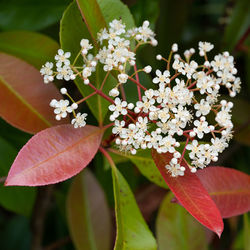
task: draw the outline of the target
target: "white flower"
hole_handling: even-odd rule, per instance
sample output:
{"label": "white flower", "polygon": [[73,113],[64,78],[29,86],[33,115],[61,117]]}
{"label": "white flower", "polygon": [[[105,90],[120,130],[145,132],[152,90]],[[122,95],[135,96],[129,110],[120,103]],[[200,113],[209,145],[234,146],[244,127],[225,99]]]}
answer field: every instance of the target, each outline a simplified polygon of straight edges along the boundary
{"label": "white flower", "polygon": [[128,75],[124,73],[122,73],[118,75],[118,79],[120,83],[126,83],[128,79]]}
{"label": "white flower", "polygon": [[164,71],[162,75],[162,72],[160,70],[156,70],[156,75],[158,76],[153,79],[153,83],[157,84],[160,83],[169,83],[170,81],[170,79],[168,77],[170,76],[170,72],[167,70]]}
{"label": "white flower", "polygon": [[70,58],[71,54],[70,52],[63,53],[65,52],[61,49],[60,50],[59,48],[58,53],[55,57],[56,62],[57,61],[56,65],[57,67],[61,67],[63,64],[66,65],[70,65],[70,62],[68,58]]}
{"label": "white flower", "polygon": [[174,147],[176,143],[176,141],[171,135],[167,135],[169,136],[163,137],[163,138],[159,143],[160,147],[160,151],[163,153],[164,153],[168,152],[173,153],[175,152],[175,148]]}
{"label": "white flower", "polygon": [[204,116],[199,119],[201,120],[195,120],[194,122],[195,128],[192,130],[195,132],[199,139],[202,139],[204,135],[204,133],[209,133],[210,131],[210,129],[207,122],[206,123],[205,118]]}
{"label": "white flower", "polygon": [[53,65],[53,63],[51,62],[46,62],[45,65],[43,65],[40,71],[41,75],[45,76],[44,77],[44,83],[48,83],[53,81],[54,80],[53,73],[53,69],[52,71]]}
{"label": "white flower", "polygon": [[56,115],[56,120],[61,120],[61,118],[65,118],[67,115],[67,113],[71,113],[72,111],[72,107],[69,106],[69,101],[67,100],[62,100],[56,101],[58,100],[53,99],[50,104],[50,106],[55,108],[54,111],[54,112]]}
{"label": "white flower", "polygon": [[143,96],[142,99],[142,101],[139,101],[136,103],[135,112],[138,113],[142,110],[144,113],[148,113],[150,111],[154,111],[155,107],[152,105],[156,102],[155,101],[152,97],[152,99],[149,99],[145,96]]}
{"label": "white flower", "polygon": [[89,52],[87,51],[93,48],[92,44],[90,44],[88,39],[83,39],[80,41],[80,45],[82,48],[82,54],[85,55]]}
{"label": "white flower", "polygon": [[177,52],[178,50],[178,46],[175,42],[172,46],[172,50],[173,52]]}
{"label": "white flower", "polygon": [[166,123],[170,116],[169,111],[169,109],[168,108],[164,108],[158,111],[158,118],[160,119],[162,123]]}
{"label": "white flower", "polygon": [[76,117],[73,119],[72,118],[71,124],[75,125],[74,126],[74,128],[83,127],[86,125],[86,122],[85,122],[87,115],[86,113],[80,114],[82,113],[77,113]]}
{"label": "white flower", "polygon": [[91,76],[92,72],[91,68],[89,67],[85,67],[82,72],[82,76],[86,79],[90,76]]}
{"label": "white flower", "polygon": [[125,101],[121,101],[121,99],[117,97],[118,98],[115,98],[114,102],[115,103],[109,106],[109,110],[113,112],[114,113],[110,116],[110,120],[113,121],[121,114],[122,115],[126,115],[127,113],[127,108],[126,110],[127,104],[127,102]]}
{"label": "white flower", "polygon": [[183,67],[182,67],[179,69],[177,70],[180,72],[184,75],[186,75],[188,79],[191,79],[193,73],[195,73],[198,66],[198,65],[195,61],[191,61],[189,64],[187,63],[184,64]]}
{"label": "white flower", "polygon": [[223,109],[219,112],[218,112],[215,119],[221,127],[227,127],[225,128],[229,127],[229,128],[233,127],[233,125],[231,121],[231,114],[229,114],[229,111],[225,109]]}
{"label": "white flower", "polygon": [[110,30],[110,33],[115,33],[117,35],[122,35],[120,34],[125,33],[125,26],[122,22],[121,20],[114,19],[113,21],[109,23],[110,28],[109,32]]}
{"label": "white flower", "polygon": [[64,79],[65,81],[74,80],[75,78],[75,76],[73,72],[70,67],[71,66],[65,65],[62,67],[58,67],[57,70],[58,74],[57,72],[56,78],[60,80]]}
{"label": "white flower", "polygon": [[188,144],[186,148],[186,149],[192,151],[189,153],[189,157],[192,159],[194,159],[196,155],[199,150],[199,145],[197,140],[193,140],[192,143]]}
{"label": "white flower", "polygon": [[116,97],[119,95],[119,92],[117,88],[114,88],[109,91],[109,96]]}
{"label": "white flower", "polygon": [[144,69],[144,72],[149,73],[152,71],[152,67],[149,65],[145,67],[144,67],[143,71]]}
{"label": "white flower", "polygon": [[115,120],[115,124],[113,128],[112,129],[112,133],[115,134],[121,134],[125,125],[125,121],[121,120],[123,121]]}
{"label": "white flower", "polygon": [[166,165],[165,167],[171,175],[173,177],[182,176],[184,175],[185,167],[181,166],[179,165],[181,164],[175,164],[170,161],[170,164]]}
{"label": "white flower", "polygon": [[208,42],[199,42],[199,47],[200,53],[199,51],[200,56],[204,56],[206,52],[207,52],[211,51],[214,47],[214,45]]}
{"label": "white flower", "polygon": [[211,106],[209,102],[207,102],[203,99],[199,102],[201,103],[196,103],[194,106],[195,109],[197,110],[195,114],[198,117],[202,116],[201,115],[205,116],[205,115],[209,114],[210,110],[211,110]]}
{"label": "white flower", "polygon": [[155,36],[154,32],[149,28],[149,23],[146,19],[146,21],[144,21],[142,26],[137,29],[138,34],[136,35],[136,39],[139,40],[144,41],[142,42],[147,42],[149,40],[154,43],[153,44],[154,46],[155,42],[155,41],[157,42],[154,38]]}
{"label": "white flower", "polygon": [[212,93],[213,89],[212,88],[215,84],[215,83],[212,78],[208,76],[204,76],[204,77],[197,80],[197,82],[196,86],[200,89],[200,93],[203,94],[206,92],[208,93]]}

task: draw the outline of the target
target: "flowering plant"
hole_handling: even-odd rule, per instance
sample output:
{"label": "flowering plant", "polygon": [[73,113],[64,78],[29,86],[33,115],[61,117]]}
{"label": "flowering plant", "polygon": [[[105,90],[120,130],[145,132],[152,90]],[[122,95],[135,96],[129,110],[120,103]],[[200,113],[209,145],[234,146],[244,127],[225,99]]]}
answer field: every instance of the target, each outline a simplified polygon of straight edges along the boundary
{"label": "flowering plant", "polygon": [[[23,110],[19,117],[11,117],[5,108],[1,110],[1,115],[13,125],[27,132],[36,133],[19,152],[9,172],[5,182],[5,186],[39,186],[57,183],[77,175],[70,190],[68,200],[68,217],[72,239],[80,250],[83,244],[79,238],[77,229],[79,212],[75,207],[75,202],[83,197],[78,196],[82,181],[89,182],[94,178],[88,171],[86,175],[78,174],[94,159],[98,159],[98,150],[111,166],[115,201],[117,232],[115,249],[140,249],[135,241],[147,240],[139,246],[148,249],[156,249],[156,242],[141,214],[128,184],[116,166],[121,161],[131,160],[149,180],[162,187],[171,189],[175,197],[168,195],[167,199],[180,204],[197,220],[220,237],[223,230],[223,219],[247,212],[250,208],[249,183],[249,176],[237,170],[221,167],[211,167],[210,164],[219,160],[220,154],[228,147],[234,133],[232,118],[233,98],[240,92],[241,86],[233,56],[226,51],[211,57],[209,53],[215,46],[209,42],[199,42],[197,51],[193,48],[184,51],[183,55],[179,51],[178,45],[174,43],[167,57],[158,54],[155,59],[165,64],[162,70],[156,68],[154,74],[151,65],[138,66],[137,56],[147,45],[157,47],[156,35],[150,27],[149,21],[145,21],[138,27],[127,25],[124,17],[115,16],[107,22],[97,1],[80,1],[71,4],[64,15],[65,19],[73,16],[76,10],[80,13],[84,21],[76,19],[90,33],[74,42],[74,46],[69,46],[65,36],[61,41],[62,48],[58,48],[53,61],[46,61],[40,69],[44,84],[34,68],[19,59],[2,53],[1,59],[10,64],[19,65],[21,70],[28,70],[37,80],[38,89],[35,95],[36,100],[23,90],[30,82],[19,86],[15,85],[16,80],[3,73],[5,80],[10,82],[15,90],[19,91],[25,98]],[[56,80],[63,80],[64,86],[60,85],[60,94],[52,82],[59,84]],[[21,105],[19,96],[16,100],[10,99],[16,106]],[[109,217],[107,206],[104,200],[104,215]],[[141,77],[151,78],[147,86]],[[63,18],[61,34],[65,33],[65,23]],[[12,94],[9,87],[6,92],[10,98]],[[129,89],[133,84],[137,92]],[[120,7],[128,9],[118,1]],[[85,103],[90,107],[87,113]],[[73,88],[73,80],[78,89]],[[89,125],[97,122],[98,126]],[[130,247],[124,248],[125,242]],[[96,21],[92,16],[98,17]],[[34,103],[30,108],[30,102]]]}

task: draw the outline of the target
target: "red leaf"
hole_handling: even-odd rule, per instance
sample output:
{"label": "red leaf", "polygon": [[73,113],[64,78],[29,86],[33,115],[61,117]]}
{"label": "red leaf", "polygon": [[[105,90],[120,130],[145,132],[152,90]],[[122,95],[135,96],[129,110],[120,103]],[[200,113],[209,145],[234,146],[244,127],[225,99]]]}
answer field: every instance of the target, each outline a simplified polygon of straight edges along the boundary
{"label": "red leaf", "polygon": [[220,167],[208,167],[204,169],[197,172],[197,176],[198,176],[201,182],[208,192],[212,198],[219,209],[223,218],[226,218],[242,214],[248,212],[250,209],[250,176],[237,170],[228,168]]}
{"label": "red leaf", "polygon": [[70,122],[66,119],[61,121],[56,121],[55,116],[53,113],[53,109],[48,105],[53,98],[57,99],[61,99],[62,97],[56,87],[52,84],[45,85],[41,76],[38,70],[24,61],[13,56],[2,53],[0,53],[0,116],[12,125],[24,131],[31,133],[36,133],[53,125],[57,125]]}
{"label": "red leaf", "polygon": [[188,166],[186,162],[183,164],[186,169],[184,176],[175,177],[171,177],[165,168],[165,165],[169,163],[169,162],[172,157],[172,155],[168,153],[166,154],[159,154],[154,150],[152,150],[152,155],[156,165],[166,182],[169,187],[183,206],[185,207],[188,212],[202,224],[208,228],[213,231],[220,237],[223,230],[223,222],[220,213],[218,209],[206,190],[201,183],[199,179],[195,174],[191,173]]}
{"label": "red leaf", "polygon": [[44,130],[33,136],[21,150],[17,156],[9,172],[5,185],[10,186],[36,186],[56,183],[67,179],[75,175],[88,165],[89,163],[95,155],[97,151],[101,141],[103,130],[93,126],[86,126],[83,128],[76,129],[71,126],[73,125],[61,125]]}

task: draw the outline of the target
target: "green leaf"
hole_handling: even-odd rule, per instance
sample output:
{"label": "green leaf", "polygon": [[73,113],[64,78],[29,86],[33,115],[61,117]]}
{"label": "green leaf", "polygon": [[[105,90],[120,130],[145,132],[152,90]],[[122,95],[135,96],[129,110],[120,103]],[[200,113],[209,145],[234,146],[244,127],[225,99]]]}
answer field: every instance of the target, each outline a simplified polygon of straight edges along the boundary
{"label": "green leaf", "polygon": [[96,43],[97,34],[102,28],[107,27],[109,22],[110,22],[114,19],[119,19],[120,17],[124,23],[130,28],[134,26],[133,18],[127,6],[123,4],[120,0],[104,0],[106,1],[100,0],[76,0],[77,3],[82,16],[85,22],[93,40],[97,47],[97,41]]}
{"label": "green leaf", "polygon": [[[100,9],[102,13],[106,23],[108,26],[108,23],[115,19],[120,19],[125,23],[127,28],[130,28],[135,27],[134,19],[133,18],[129,9],[122,1],[118,0],[97,0],[98,3],[100,7]],[[81,0],[83,1],[85,0]]]}
{"label": "green leaf", "polygon": [[168,188],[163,178],[157,168],[152,158],[150,150],[138,150],[136,154],[136,155],[127,154],[123,154],[122,152],[114,150],[112,150],[112,152],[123,157],[129,158],[131,162],[134,163],[139,170],[142,174],[144,176],[152,182],[163,188]]}
{"label": "green leaf", "polygon": [[109,210],[105,196],[103,191],[96,179],[94,175],[89,171],[86,168],[82,173],[77,176],[74,180],[69,191],[67,201],[67,214],[70,232],[74,243],[77,250],[109,250],[111,246],[111,220]]}
{"label": "green leaf", "polygon": [[66,7],[70,0],[35,0],[37,1],[31,0],[2,0],[0,4],[0,18],[1,22],[0,24],[0,28],[4,30],[40,30],[59,21],[63,11]]}
{"label": "green leaf", "polygon": [[[97,32],[115,18],[121,18],[126,23],[128,28],[131,28],[134,24],[133,18],[126,5],[117,0],[101,1],[91,0],[85,1],[77,0],[78,6],[75,2],[71,3],[64,13],[61,23],[60,30],[60,41],[63,50],[71,52],[73,58],[75,58],[80,50],[80,42],[82,38],[89,39],[91,43],[97,46],[96,39]],[[108,107],[110,103],[98,95],[96,95],[87,100],[87,104],[94,115],[99,122],[102,123],[108,111]],[[100,88],[102,82],[106,74],[103,70],[103,66],[98,64],[96,71],[90,79],[91,83],[97,88]],[[88,86],[84,85],[81,78],[78,76],[75,82],[79,90],[84,97],[92,93],[94,91]],[[109,75],[102,91],[106,94],[116,85],[116,81],[113,76]],[[76,65],[79,66],[83,63],[78,60]],[[82,19],[83,17],[85,21],[85,24]],[[95,54],[96,49],[94,49]]]}
{"label": "green leaf", "polygon": [[159,250],[180,250],[178,249],[187,250],[204,250],[208,249],[207,243],[206,241],[204,228],[181,206],[175,203],[171,202],[172,198],[174,197],[172,193],[168,193],[161,205],[157,218],[156,225],[157,237],[159,248]]}
{"label": "green leaf", "polygon": [[114,250],[145,250],[143,249],[152,250],[156,250],[157,248],[156,242],[154,238],[142,216],[132,192],[129,186],[124,178],[115,166],[112,166],[113,188],[114,188],[115,206],[117,230],[116,242]]}
{"label": "green leaf", "polygon": [[[35,199],[36,193],[36,188],[20,187],[4,187],[2,183],[0,186],[0,205],[6,209],[14,212],[19,214],[26,215],[26,216],[30,215],[32,210]],[[0,136],[0,176],[6,176],[11,165],[18,152],[14,147],[2,138]]]}
{"label": "green leaf", "polygon": [[100,30],[106,26],[105,20],[101,12],[100,7],[96,0],[76,0],[76,2],[77,4],[83,19],[95,44],[97,47],[97,40],[96,42],[97,34]]}
{"label": "green leaf", "polygon": [[26,31],[10,31],[8,32],[4,32],[0,33],[0,51],[7,53],[20,58],[33,65],[39,70],[43,64],[48,61],[52,61],[59,47],[58,43],[52,39],[42,34]]}
{"label": "green leaf", "polygon": [[230,23],[229,24],[226,28],[224,36],[224,49],[231,50],[233,49],[244,32],[245,32],[249,25],[250,21],[250,9],[249,0],[238,0],[237,2],[236,0],[236,5],[234,8],[233,14],[232,14]]}
{"label": "green leaf", "polygon": [[[80,13],[75,2],[72,2],[66,10],[61,21],[60,32],[60,38],[62,49],[66,51],[70,51],[72,55],[72,58],[75,58],[80,50],[80,42],[82,38],[89,39],[91,43],[92,41],[87,28],[83,21]],[[102,122],[108,111],[108,107],[110,103],[98,95],[95,95],[87,100],[87,103],[90,109],[98,121]],[[98,64],[96,71],[91,78],[91,82],[96,88],[100,87],[106,73],[102,70],[102,66]],[[83,84],[83,80],[79,77],[75,81],[76,85],[83,96],[86,96],[92,93],[94,91],[88,86]],[[103,91],[104,93],[108,94],[109,90],[115,86],[115,81],[113,77],[109,76],[104,86]],[[83,63],[78,61],[77,66],[81,65]]]}

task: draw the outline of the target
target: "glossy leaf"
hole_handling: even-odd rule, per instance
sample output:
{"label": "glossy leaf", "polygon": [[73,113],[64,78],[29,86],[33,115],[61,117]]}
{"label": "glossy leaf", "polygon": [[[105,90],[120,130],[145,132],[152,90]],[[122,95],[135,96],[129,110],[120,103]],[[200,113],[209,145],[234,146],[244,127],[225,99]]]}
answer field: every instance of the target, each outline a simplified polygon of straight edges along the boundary
{"label": "glossy leaf", "polygon": [[96,38],[97,38],[97,34],[100,30],[106,26],[105,20],[103,16],[99,5],[97,1],[98,0],[76,0],[76,2],[83,18],[86,25],[89,31],[94,43],[97,45]]}
{"label": "glossy leaf", "polygon": [[101,0],[97,0],[98,3],[101,11],[106,23],[107,24],[115,19],[120,19],[125,23],[127,28],[131,28],[136,26],[135,25],[133,17],[128,7],[120,0],[104,0],[106,1]]}
{"label": "glossy leaf", "polygon": [[[72,58],[75,58],[80,50],[80,42],[82,38],[89,39],[93,45],[96,37],[96,30],[106,26],[106,24],[114,19],[122,17],[122,20],[126,23],[128,27],[132,27],[134,23],[132,16],[127,7],[119,1],[103,1],[89,0],[87,1],[78,1],[78,7],[75,2],[71,3],[64,13],[61,23],[60,30],[60,40],[63,50],[72,52]],[[87,104],[94,115],[99,122],[102,123],[108,111],[108,107],[110,103],[98,95],[96,95],[87,100]],[[102,82],[106,74],[103,70],[102,65],[98,65],[95,73],[90,79],[91,82],[95,87],[100,88]],[[84,97],[92,93],[93,91],[90,87],[83,84],[83,80],[78,76],[75,82],[79,90]],[[107,80],[102,91],[106,94],[116,85],[116,81],[113,76],[110,75]],[[78,60],[77,64],[82,66],[82,62]],[[100,16],[95,16],[96,12],[98,12]],[[86,24],[83,21],[83,14]],[[92,27],[95,31],[89,29]],[[86,10],[86,17],[84,14]],[[80,11],[78,8],[80,5]]]}
{"label": "glossy leaf", "polygon": [[82,250],[86,249],[91,250],[109,250],[111,247],[111,219],[110,214],[105,195],[101,187],[97,181],[95,177],[89,170],[85,169],[82,173],[75,177],[68,194],[67,203],[67,215],[70,232],[75,246],[77,250]]}
{"label": "glossy leaf", "polygon": [[86,126],[83,128],[76,129],[71,125],[61,125],[44,130],[32,137],[19,153],[12,166],[9,172],[5,185],[10,186],[36,186],[56,183],[67,179],[75,175],[88,165],[95,155],[98,149],[102,136],[103,131],[97,127],[91,126]]}
{"label": "glossy leaf", "polygon": [[208,249],[206,240],[205,231],[201,224],[198,223],[183,207],[171,202],[173,195],[172,193],[168,193],[161,205],[158,214],[156,222],[156,231],[159,250],[180,250],[178,249],[187,250],[204,250]]}
{"label": "glossy leaf", "polygon": [[112,169],[113,184],[115,201],[116,222],[117,228],[117,233],[115,246],[114,250],[139,250],[144,249],[151,250],[157,250],[156,242],[154,238],[142,216],[132,192],[129,186],[124,178],[115,166],[113,166]]}
{"label": "glossy leaf", "polygon": [[112,150],[112,152],[123,157],[125,157],[129,159],[138,168],[142,175],[146,177],[147,179],[161,187],[166,188],[167,188],[167,186],[163,178],[160,173],[156,167],[150,151],[151,150],[139,150],[136,154],[136,155],[127,154],[123,154],[123,153],[117,150]]}
{"label": "glossy leaf", "polygon": [[206,190],[201,183],[199,179],[196,175],[192,174],[186,162],[181,163],[186,168],[184,176],[174,178],[166,171],[165,167],[169,162],[173,155],[169,153],[163,154],[158,154],[156,150],[152,150],[152,155],[156,165],[167,184],[171,190],[175,195],[181,204],[185,207],[188,212],[202,224],[208,228],[213,231],[220,237],[223,230],[223,222],[220,213],[218,209]]}
{"label": "glossy leaf", "polygon": [[54,57],[59,47],[58,43],[52,39],[42,34],[26,31],[9,31],[0,33],[0,51],[15,56],[24,60],[34,66],[40,70],[41,67],[45,62],[54,60]]}
{"label": "glossy leaf", "polygon": [[63,11],[67,5],[71,1],[67,0],[44,0],[40,1],[28,0],[5,0],[0,2],[0,17],[1,21],[0,26],[1,30],[40,30],[53,24],[57,22],[60,18]]}
{"label": "glossy leaf", "polygon": [[[36,189],[29,187],[5,187],[0,183],[0,205],[6,209],[13,212],[27,216],[31,213],[35,199],[36,193]],[[6,176],[12,163],[16,156],[18,151],[10,144],[7,141],[0,137],[0,177]]]}
{"label": "glossy leaf", "polygon": [[120,0],[105,0],[107,1],[99,0],[76,0],[77,3],[82,16],[92,37],[93,41],[97,46],[96,40],[97,34],[102,28],[107,27],[109,22],[116,18],[117,19],[121,18],[126,24],[130,29],[133,25],[134,27],[134,22],[131,14],[127,6],[123,4]]}
{"label": "glossy leaf", "polygon": [[250,176],[244,173],[237,170],[228,168],[220,167],[208,167],[204,169],[197,172],[197,175],[205,188],[214,201],[220,212],[223,218],[226,218],[242,214],[250,211]]}
{"label": "glossy leaf", "polygon": [[55,116],[53,113],[53,109],[48,106],[52,98],[60,99],[61,95],[55,86],[51,85],[45,85],[39,71],[32,66],[17,58],[0,52],[0,89],[1,87],[0,96],[0,116],[12,125],[29,133],[35,133],[50,126],[69,122],[67,119],[59,122],[55,120]]}
{"label": "glossy leaf", "polygon": [[[70,51],[72,54],[72,58],[75,58],[80,50],[80,42],[82,38],[89,39],[92,43],[87,27],[83,21],[80,13],[75,2],[72,2],[66,10],[61,21],[60,32],[60,38],[62,49],[66,51]],[[90,109],[98,121],[102,122],[108,111],[108,106],[111,104],[103,98],[98,95],[96,95],[86,100]],[[101,69],[102,65],[98,65],[95,74],[90,78],[91,82],[95,87],[99,88],[105,76],[105,72]],[[88,86],[83,84],[83,80],[78,76],[75,81],[76,85],[83,96],[86,96],[92,93],[94,91]],[[109,76],[103,88],[103,92],[107,94],[111,88],[115,86],[115,82],[113,77]],[[76,65],[81,66],[82,62],[78,61]]]}

